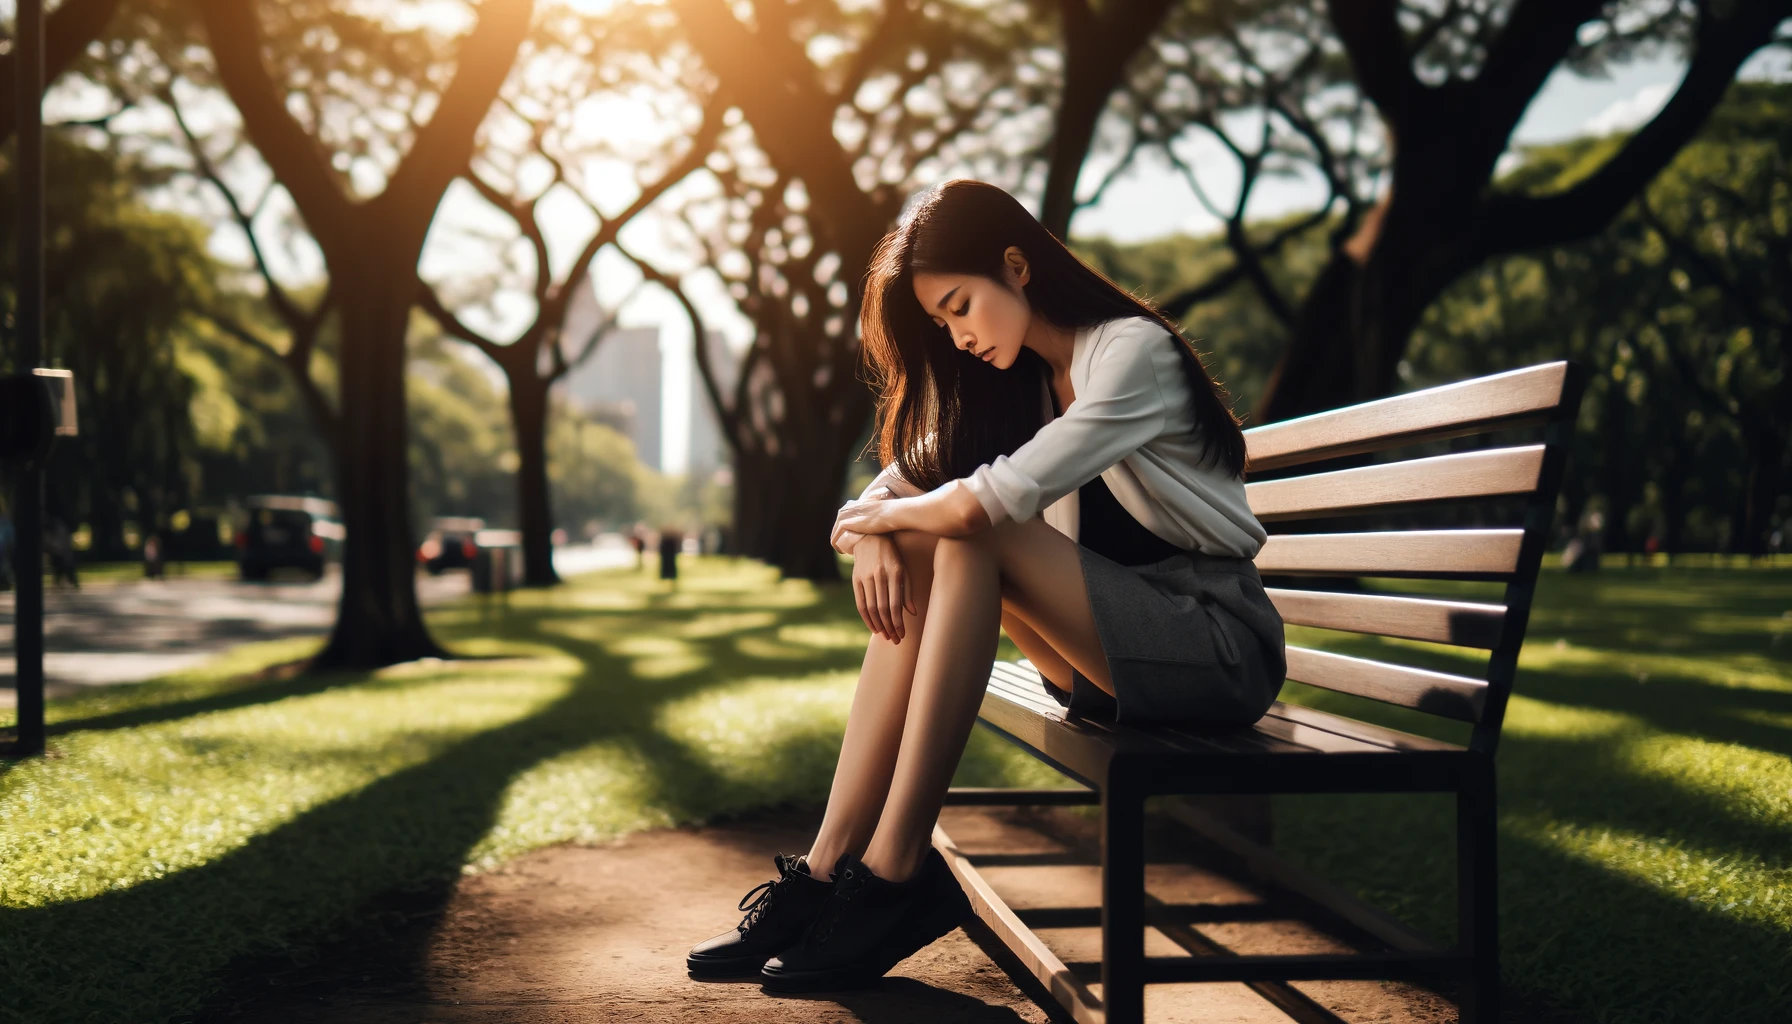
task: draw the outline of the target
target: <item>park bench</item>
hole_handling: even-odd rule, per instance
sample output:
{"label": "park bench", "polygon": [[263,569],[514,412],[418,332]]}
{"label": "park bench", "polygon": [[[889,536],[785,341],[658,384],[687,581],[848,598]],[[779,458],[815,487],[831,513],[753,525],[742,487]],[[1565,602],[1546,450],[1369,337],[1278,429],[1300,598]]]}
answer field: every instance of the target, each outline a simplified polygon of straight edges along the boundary
{"label": "park bench", "polygon": [[[932,837],[985,923],[1077,1022],[1142,1022],[1146,984],[1203,981],[1246,982],[1296,1020],[1336,1020],[1287,981],[1389,978],[1457,984],[1462,1021],[1495,1021],[1499,991],[1493,761],[1582,388],[1579,368],[1558,361],[1247,430],[1250,506],[1273,533],[1255,560],[1286,623],[1489,651],[1485,673],[1472,677],[1288,646],[1288,679],[1470,724],[1465,747],[1279,701],[1255,727],[1222,731],[1124,726],[1069,713],[1046,693],[1038,673],[1026,662],[995,665],[980,711],[980,723],[1082,785],[1066,789],[953,788],[947,804],[1001,805],[1100,804],[1101,961],[1064,964],[1024,922],[1069,919],[1065,913],[1019,915],[1005,904],[942,827]],[[1214,809],[1213,802],[1279,793],[1448,793],[1456,797],[1458,941],[1448,949],[1287,862]],[[1144,801],[1169,795],[1164,811],[1262,882],[1377,948],[1348,954],[1237,955],[1188,928],[1145,891]],[[1293,589],[1282,581],[1327,577],[1500,581],[1503,604],[1385,595],[1360,587]],[[1148,922],[1190,953],[1186,956],[1145,956],[1144,933]],[[1368,454],[1421,445],[1419,456],[1365,465]],[[1356,518],[1357,532],[1282,532]],[[1484,447],[1437,454],[1438,442],[1464,437]],[[1388,523],[1434,525],[1475,525],[1471,529],[1387,529]],[[1542,443],[1498,447],[1517,433]]]}

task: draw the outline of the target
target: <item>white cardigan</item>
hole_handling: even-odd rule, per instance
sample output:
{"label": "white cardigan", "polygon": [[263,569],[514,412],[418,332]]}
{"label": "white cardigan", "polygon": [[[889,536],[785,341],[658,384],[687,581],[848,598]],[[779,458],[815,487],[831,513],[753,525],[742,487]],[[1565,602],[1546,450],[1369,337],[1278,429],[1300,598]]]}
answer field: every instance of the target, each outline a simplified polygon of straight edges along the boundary
{"label": "white cardigan", "polygon": [[[1151,532],[1178,547],[1214,555],[1254,558],[1268,535],[1248,507],[1243,484],[1220,463],[1203,464],[1204,445],[1198,437],[1189,383],[1176,347],[1183,344],[1152,319],[1137,317],[1109,321],[1076,331],[1069,373],[1075,398],[1062,415],[1050,420],[1012,454],[979,467],[964,481],[995,525],[1007,520],[1025,521],[1039,515],[1071,539],[1079,538],[1078,488],[1100,475],[1119,503]],[[890,464],[860,496],[866,499],[885,486],[893,494],[916,493]],[[1050,412],[1049,380],[1041,396]]]}

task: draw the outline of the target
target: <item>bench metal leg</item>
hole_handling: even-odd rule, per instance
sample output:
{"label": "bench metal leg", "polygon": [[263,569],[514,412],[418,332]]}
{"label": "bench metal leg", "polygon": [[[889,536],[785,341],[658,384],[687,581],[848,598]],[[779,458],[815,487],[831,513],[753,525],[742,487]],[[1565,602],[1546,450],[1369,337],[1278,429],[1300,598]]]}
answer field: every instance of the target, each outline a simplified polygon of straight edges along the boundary
{"label": "bench metal leg", "polygon": [[1138,791],[1110,785],[1102,790],[1101,816],[1102,898],[1102,957],[1101,966],[1102,1002],[1106,1024],[1142,1024],[1144,1017],[1145,964],[1144,959],[1144,798]]}
{"label": "bench metal leg", "polygon": [[1493,1024],[1498,1020],[1500,987],[1497,906],[1497,823],[1493,774],[1490,766],[1483,772],[1477,772],[1457,795],[1458,841],[1458,943],[1462,952],[1470,957],[1469,975],[1460,992],[1462,1024]]}

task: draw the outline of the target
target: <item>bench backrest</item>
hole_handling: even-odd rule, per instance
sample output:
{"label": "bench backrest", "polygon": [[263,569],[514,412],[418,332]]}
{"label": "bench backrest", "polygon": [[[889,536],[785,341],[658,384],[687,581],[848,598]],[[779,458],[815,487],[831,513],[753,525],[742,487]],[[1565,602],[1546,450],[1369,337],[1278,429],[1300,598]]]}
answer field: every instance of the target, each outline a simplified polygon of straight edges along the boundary
{"label": "bench backrest", "polygon": [[[1490,652],[1485,674],[1466,676],[1288,646],[1288,679],[1473,723],[1472,748],[1491,753],[1496,744],[1526,626],[1541,557],[1548,543],[1569,440],[1585,380],[1577,366],[1558,361],[1246,430],[1248,462],[1246,491],[1254,512],[1273,532],[1255,561],[1264,576],[1463,579],[1504,582],[1504,603],[1494,604],[1350,591],[1270,587],[1269,594],[1287,623],[1481,649]],[[1325,532],[1321,521],[1399,513],[1403,519],[1466,503],[1513,509],[1517,523],[1493,528]],[[1440,440],[1540,426],[1541,443],[1426,456],[1336,469],[1313,464]],[[1322,471],[1257,481],[1257,474],[1308,466]]]}

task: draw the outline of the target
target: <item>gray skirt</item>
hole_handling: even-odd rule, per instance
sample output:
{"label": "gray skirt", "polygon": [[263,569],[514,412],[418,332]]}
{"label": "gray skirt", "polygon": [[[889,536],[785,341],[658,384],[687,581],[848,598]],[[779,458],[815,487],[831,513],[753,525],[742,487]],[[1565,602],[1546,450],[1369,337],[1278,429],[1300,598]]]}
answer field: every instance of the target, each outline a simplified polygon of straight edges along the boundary
{"label": "gray skirt", "polygon": [[1286,674],[1283,621],[1267,596],[1251,559],[1188,553],[1140,566],[1125,566],[1079,545],[1086,587],[1115,690],[1112,697],[1073,669],[1073,691],[1068,694],[1046,681],[1045,688],[1062,706],[1084,715],[1129,724],[1240,726],[1256,722],[1277,698]]}

